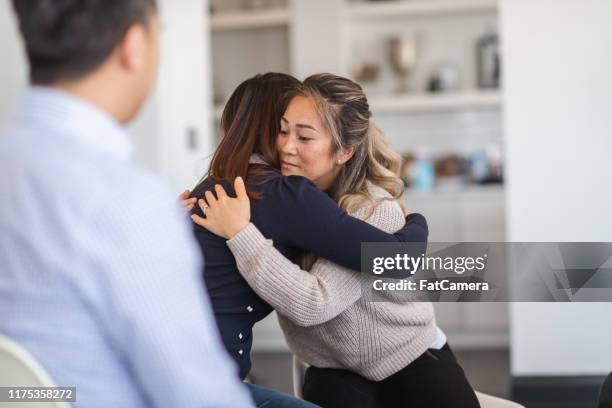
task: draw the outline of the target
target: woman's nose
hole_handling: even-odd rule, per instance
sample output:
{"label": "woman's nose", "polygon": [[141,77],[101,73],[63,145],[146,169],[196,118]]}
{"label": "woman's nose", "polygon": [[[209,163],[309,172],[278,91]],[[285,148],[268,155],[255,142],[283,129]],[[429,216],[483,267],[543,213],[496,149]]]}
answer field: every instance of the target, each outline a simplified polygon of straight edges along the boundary
{"label": "woman's nose", "polygon": [[289,137],[283,138],[280,142],[280,149],[283,153],[288,154],[292,154],[293,156],[296,152],[296,146],[294,138],[291,136],[287,136]]}

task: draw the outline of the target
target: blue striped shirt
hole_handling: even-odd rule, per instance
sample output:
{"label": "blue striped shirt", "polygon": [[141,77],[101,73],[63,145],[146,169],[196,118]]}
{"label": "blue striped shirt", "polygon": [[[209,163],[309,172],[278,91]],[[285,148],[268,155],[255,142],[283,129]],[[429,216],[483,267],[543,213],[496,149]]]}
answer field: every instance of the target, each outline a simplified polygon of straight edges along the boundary
{"label": "blue striped shirt", "polygon": [[201,279],[202,261],[192,240],[188,219],[181,213],[174,196],[153,177],[135,168],[130,160],[132,144],[122,127],[102,111],[74,96],[48,88],[31,88],[25,97],[24,106],[0,135],[0,332],[14,339],[36,357],[59,386],[77,386],[77,407],[252,407],[248,392],[238,379],[236,367],[222,347]]}

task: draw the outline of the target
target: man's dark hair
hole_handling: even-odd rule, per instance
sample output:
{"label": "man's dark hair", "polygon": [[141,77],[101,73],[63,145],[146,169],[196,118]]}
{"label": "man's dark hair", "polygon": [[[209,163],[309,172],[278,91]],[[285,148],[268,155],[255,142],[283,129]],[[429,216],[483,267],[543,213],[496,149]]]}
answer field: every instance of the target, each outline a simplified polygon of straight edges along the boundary
{"label": "man's dark hair", "polygon": [[12,0],[13,6],[18,18],[20,30],[24,39],[30,67],[30,79],[33,84],[48,84],[61,80],[72,80],[81,78],[95,69],[110,55],[122,38],[129,27],[137,23],[147,24],[152,13],[156,12],[157,8],[156,0]]}

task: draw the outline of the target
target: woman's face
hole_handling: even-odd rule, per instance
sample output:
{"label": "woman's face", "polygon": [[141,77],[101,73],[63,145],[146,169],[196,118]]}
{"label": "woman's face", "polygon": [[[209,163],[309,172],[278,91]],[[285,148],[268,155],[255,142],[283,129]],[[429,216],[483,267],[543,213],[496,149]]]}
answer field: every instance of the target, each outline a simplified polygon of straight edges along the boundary
{"label": "woman's face", "polygon": [[302,176],[312,180],[319,189],[326,190],[330,188],[337,175],[339,168],[336,155],[332,155],[332,136],[323,124],[316,110],[314,103],[310,97],[297,96],[292,99],[281,120],[281,130],[276,142],[276,146],[279,153],[282,174],[285,176],[294,175]]}

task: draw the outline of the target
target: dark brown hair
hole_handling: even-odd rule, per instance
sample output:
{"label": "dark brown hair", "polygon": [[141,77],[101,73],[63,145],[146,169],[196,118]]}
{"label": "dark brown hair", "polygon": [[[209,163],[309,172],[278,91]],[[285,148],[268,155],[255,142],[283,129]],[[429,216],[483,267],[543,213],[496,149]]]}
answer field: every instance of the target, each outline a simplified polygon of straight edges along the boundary
{"label": "dark brown hair", "polygon": [[26,52],[30,66],[30,79],[33,84],[49,84],[63,80],[77,80],[87,75],[104,62],[120,42],[130,26],[141,23],[146,26],[150,21],[151,16],[157,13],[157,0],[13,0],[13,7],[19,20],[19,27],[25,43]]}
{"label": "dark brown hair", "polygon": [[[235,178],[240,176],[244,179],[250,198],[255,199],[260,198],[254,190],[258,177],[266,171],[279,168],[278,154],[275,145],[280,128],[280,122],[289,102],[301,87],[300,81],[290,75],[279,73],[267,73],[258,75],[241,83],[232,94],[224,109],[221,120],[221,130],[223,134],[220,144],[215,152],[207,175],[214,184],[225,180],[232,185]],[[260,166],[248,166],[252,154],[258,154],[269,165],[267,169]]]}

